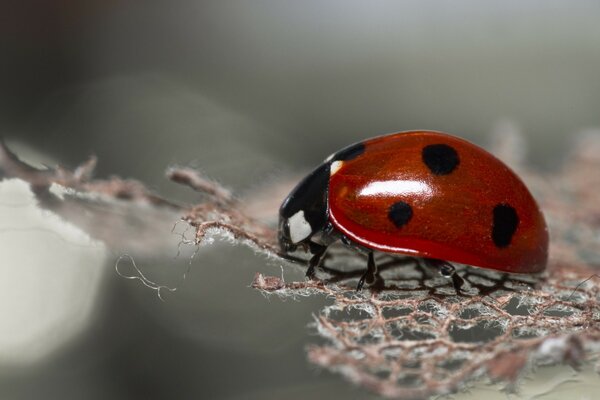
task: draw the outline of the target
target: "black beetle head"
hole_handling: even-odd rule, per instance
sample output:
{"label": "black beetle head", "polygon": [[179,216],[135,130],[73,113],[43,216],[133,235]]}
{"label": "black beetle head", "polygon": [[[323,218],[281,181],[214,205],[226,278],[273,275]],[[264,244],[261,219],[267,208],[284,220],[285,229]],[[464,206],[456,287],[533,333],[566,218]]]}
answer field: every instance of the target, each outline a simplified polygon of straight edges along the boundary
{"label": "black beetle head", "polygon": [[327,224],[329,215],[327,199],[330,169],[330,163],[324,163],[307,176],[294,188],[281,205],[279,213],[279,226],[278,239],[282,251],[288,253],[297,250],[299,244],[307,243],[313,235],[324,230]]}

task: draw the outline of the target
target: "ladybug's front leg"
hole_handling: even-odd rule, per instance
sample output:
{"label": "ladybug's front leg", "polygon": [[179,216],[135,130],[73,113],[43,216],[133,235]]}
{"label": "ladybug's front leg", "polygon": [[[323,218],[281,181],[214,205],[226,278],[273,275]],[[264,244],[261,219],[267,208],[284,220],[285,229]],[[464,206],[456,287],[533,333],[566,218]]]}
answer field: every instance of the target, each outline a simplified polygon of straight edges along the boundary
{"label": "ladybug's front leg", "polygon": [[308,262],[308,268],[306,272],[306,277],[312,279],[315,274],[315,269],[320,266],[323,260],[327,250],[327,246],[318,245],[318,244],[311,242],[309,245],[309,250],[313,255]]}
{"label": "ladybug's front leg", "polygon": [[377,267],[374,258],[373,252],[368,252],[368,258],[367,269],[360,279],[357,285],[357,291],[360,291],[363,287],[365,282],[372,284],[375,280],[375,276],[377,272]]}

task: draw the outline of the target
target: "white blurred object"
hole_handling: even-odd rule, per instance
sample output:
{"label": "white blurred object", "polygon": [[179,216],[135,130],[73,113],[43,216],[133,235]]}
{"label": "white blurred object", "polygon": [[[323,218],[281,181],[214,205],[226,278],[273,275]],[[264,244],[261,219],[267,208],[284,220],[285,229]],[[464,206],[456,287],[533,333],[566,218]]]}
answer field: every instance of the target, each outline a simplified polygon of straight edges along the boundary
{"label": "white blurred object", "polygon": [[0,298],[0,364],[23,364],[35,362],[67,342],[84,329],[92,314],[101,283],[108,252],[103,244],[90,238],[86,233],[52,213],[38,207],[36,199],[28,183],[18,179],[0,181],[0,252],[2,259],[0,266],[0,279],[3,283]]}

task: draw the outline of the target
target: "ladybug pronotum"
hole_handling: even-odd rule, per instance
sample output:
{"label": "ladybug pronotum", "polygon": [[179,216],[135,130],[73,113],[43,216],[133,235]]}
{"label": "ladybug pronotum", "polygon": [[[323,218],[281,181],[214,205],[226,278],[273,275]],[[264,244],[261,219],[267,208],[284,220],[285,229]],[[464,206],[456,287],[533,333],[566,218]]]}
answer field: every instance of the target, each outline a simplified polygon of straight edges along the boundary
{"label": "ladybug pronotum", "polygon": [[458,292],[463,281],[454,272],[452,262],[512,273],[538,273],[546,268],[548,249],[548,233],[544,217],[530,192],[518,176],[496,157],[467,141],[444,133],[432,131],[408,131],[376,137],[349,146],[333,154],[298,184],[284,200],[279,213],[279,242],[283,253],[288,254],[301,248],[311,253],[307,273],[310,278],[321,264],[328,247],[338,240],[368,255],[367,269],[359,281],[358,289],[374,280],[376,269],[373,252],[377,251],[414,256],[426,264],[440,267],[442,275],[451,276]]}

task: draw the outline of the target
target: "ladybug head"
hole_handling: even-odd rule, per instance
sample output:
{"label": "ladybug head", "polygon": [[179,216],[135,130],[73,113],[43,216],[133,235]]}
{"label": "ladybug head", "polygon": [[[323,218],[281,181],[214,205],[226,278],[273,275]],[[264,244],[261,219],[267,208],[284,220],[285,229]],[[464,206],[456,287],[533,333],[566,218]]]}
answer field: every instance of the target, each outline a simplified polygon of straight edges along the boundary
{"label": "ladybug head", "polygon": [[279,226],[278,237],[281,250],[286,253],[293,252],[302,244],[308,244],[314,235],[323,231],[327,224],[329,216],[327,198],[330,170],[330,163],[326,162],[320,166],[307,176],[294,188],[281,205],[279,213]]}

